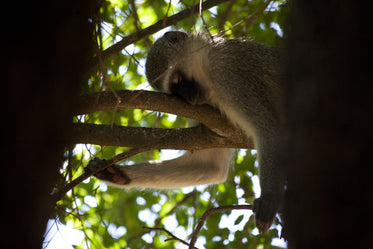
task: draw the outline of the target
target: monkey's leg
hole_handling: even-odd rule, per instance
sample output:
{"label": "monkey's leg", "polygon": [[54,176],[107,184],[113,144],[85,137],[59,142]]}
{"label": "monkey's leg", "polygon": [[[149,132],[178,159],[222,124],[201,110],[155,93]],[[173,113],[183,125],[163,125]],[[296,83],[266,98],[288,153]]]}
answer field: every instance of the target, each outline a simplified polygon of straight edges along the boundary
{"label": "monkey's leg", "polygon": [[284,188],[284,171],[279,166],[279,162],[274,160],[280,158],[277,156],[278,150],[277,140],[274,138],[277,136],[273,136],[265,140],[265,139],[259,142],[258,147],[259,175],[261,190],[261,195],[259,199],[254,200],[253,210],[255,214],[255,220],[258,230],[262,233],[266,233],[272,224],[276,214],[279,210],[283,198]]}
{"label": "monkey's leg", "polygon": [[96,177],[111,184],[122,187],[166,188],[170,188],[221,182],[225,180],[227,175],[231,158],[233,153],[233,149],[207,149],[192,152],[187,152],[182,156],[176,159],[152,163],[151,162],[124,166],[115,165],[111,166],[104,170],[95,174]]}

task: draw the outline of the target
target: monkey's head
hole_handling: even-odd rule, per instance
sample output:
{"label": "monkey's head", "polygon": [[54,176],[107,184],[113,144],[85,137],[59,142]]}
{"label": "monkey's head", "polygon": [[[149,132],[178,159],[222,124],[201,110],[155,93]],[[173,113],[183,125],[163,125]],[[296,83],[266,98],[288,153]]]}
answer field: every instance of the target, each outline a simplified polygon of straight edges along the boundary
{"label": "monkey's head", "polygon": [[[164,33],[164,36],[156,41],[151,48],[148,53],[146,65],[146,74],[148,81],[152,87],[159,91],[176,95],[182,98],[186,101],[192,104],[202,104],[206,103],[208,95],[206,90],[193,78],[192,72],[194,67],[199,67],[199,65],[194,65],[191,56],[198,53],[191,53],[194,49],[193,47],[196,43],[196,36],[190,36],[184,32],[176,31]],[[197,37],[197,40],[204,41],[198,38]]]}
{"label": "monkey's head", "polygon": [[163,86],[165,77],[171,77],[170,72],[175,70],[176,65],[182,58],[182,56],[185,52],[185,46],[188,39],[189,35],[183,32],[177,31],[172,31],[166,33],[159,39],[154,43],[149,51],[147,56],[146,67],[146,76],[151,86],[157,90],[165,92],[165,86]]}

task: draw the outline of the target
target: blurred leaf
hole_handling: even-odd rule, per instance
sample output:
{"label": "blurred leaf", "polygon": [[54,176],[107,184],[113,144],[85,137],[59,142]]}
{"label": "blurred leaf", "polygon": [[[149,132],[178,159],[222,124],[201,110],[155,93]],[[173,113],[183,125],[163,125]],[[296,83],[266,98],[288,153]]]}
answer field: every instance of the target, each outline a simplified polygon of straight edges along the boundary
{"label": "blurred leaf", "polygon": [[244,215],[239,215],[241,216],[238,216],[234,223],[234,225],[239,225],[237,224],[241,223],[242,219],[243,221]]}

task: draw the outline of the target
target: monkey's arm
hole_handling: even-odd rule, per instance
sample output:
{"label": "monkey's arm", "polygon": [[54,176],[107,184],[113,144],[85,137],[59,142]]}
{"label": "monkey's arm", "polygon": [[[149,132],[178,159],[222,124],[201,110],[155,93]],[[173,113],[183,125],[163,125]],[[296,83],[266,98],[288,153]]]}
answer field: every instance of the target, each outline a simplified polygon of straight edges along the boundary
{"label": "monkey's arm", "polygon": [[187,186],[220,182],[224,181],[227,175],[231,158],[233,153],[233,149],[207,149],[192,152],[187,152],[182,156],[172,160],[150,163],[151,162],[125,166],[113,165],[95,174],[98,179],[105,181],[110,184],[122,187],[160,188],[173,188]]}

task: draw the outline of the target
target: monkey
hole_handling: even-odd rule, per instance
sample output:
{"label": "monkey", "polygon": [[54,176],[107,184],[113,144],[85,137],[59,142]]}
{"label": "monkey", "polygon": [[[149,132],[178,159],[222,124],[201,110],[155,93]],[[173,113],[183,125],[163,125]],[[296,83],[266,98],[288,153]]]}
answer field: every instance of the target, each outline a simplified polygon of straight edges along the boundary
{"label": "monkey", "polygon": [[[282,122],[281,105],[284,77],[284,53],[281,48],[260,43],[247,38],[223,39],[225,38],[212,39],[200,33],[191,35],[180,31],[171,31],[166,33],[153,44],[148,53],[146,63],[146,77],[153,88],[159,91],[178,96],[191,104],[196,105],[208,104],[218,109],[235,126],[243,130],[246,135],[253,140],[256,149],[259,166],[259,176],[261,191],[261,196],[253,201],[253,206],[256,226],[261,233],[265,233],[270,227],[280,207],[284,192],[285,179],[284,172],[278,165],[280,127]],[[171,188],[194,185],[216,183],[225,181],[234,149],[226,148],[212,148],[192,152],[187,152],[181,157],[171,160],[154,163],[149,162],[127,166],[114,165],[94,175],[98,178],[121,187]]]}

